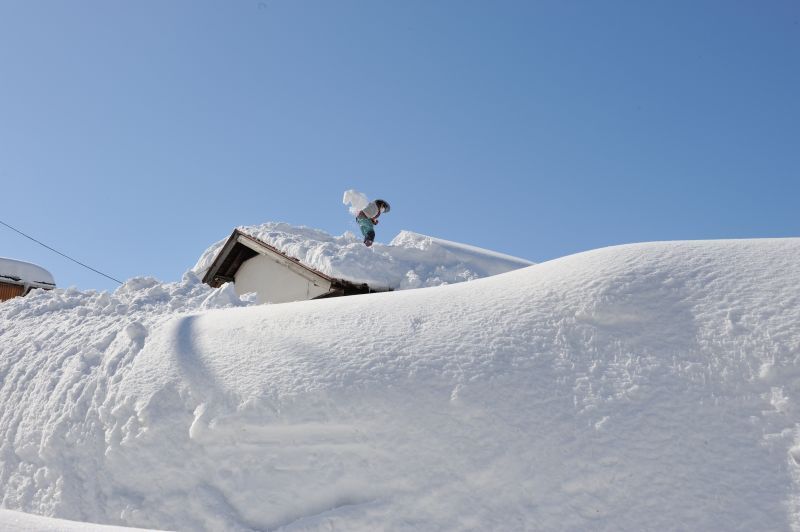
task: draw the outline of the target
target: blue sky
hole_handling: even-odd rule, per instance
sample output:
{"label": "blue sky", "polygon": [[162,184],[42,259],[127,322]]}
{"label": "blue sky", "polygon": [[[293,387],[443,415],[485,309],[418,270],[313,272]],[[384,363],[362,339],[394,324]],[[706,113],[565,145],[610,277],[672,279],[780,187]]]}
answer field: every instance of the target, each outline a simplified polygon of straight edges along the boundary
{"label": "blue sky", "polygon": [[[357,230],[340,199],[349,187],[390,201],[393,208],[378,228],[378,241],[386,243],[402,228],[540,261],[607,245],[656,240],[800,236],[800,2],[636,1],[316,0],[77,2],[0,0],[0,178],[4,199],[0,218],[59,250],[119,279],[149,274],[165,281],[178,280],[210,244],[227,236],[235,226],[280,221],[319,228],[334,234]],[[35,262],[51,271],[59,285],[112,290],[117,284],[82,268],[0,226],[0,256]]]}

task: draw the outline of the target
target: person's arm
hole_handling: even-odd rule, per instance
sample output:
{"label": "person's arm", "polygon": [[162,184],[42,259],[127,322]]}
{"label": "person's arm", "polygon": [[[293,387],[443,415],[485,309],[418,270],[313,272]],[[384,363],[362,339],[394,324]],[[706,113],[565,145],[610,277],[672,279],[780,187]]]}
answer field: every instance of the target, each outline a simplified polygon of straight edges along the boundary
{"label": "person's arm", "polygon": [[380,210],[374,202],[370,202],[362,211],[366,217],[370,219],[374,224],[380,214]]}

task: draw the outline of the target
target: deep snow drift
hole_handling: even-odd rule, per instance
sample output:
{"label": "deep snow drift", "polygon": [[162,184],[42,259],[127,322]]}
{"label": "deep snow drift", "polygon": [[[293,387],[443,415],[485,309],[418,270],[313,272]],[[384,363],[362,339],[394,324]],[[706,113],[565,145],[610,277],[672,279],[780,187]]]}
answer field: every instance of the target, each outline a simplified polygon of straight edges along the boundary
{"label": "deep snow drift", "polygon": [[600,249],[468,283],[321,301],[215,309],[240,303],[227,289],[211,292],[186,280],[171,288],[141,280],[110,295],[56,290],[0,305],[0,485],[3,507],[78,520],[181,530],[527,530],[713,530],[800,530],[800,265],[800,239],[656,243]]}
{"label": "deep snow drift", "polygon": [[144,531],[150,529],[145,529],[107,525],[93,524],[46,517],[26,513],[0,509],[0,530],[7,532],[126,532]]}

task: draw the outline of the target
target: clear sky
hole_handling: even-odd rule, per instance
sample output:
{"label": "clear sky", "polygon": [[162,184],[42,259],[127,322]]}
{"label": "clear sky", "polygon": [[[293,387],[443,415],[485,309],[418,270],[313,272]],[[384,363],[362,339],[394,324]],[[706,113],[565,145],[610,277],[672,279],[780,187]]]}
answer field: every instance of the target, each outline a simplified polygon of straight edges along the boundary
{"label": "clear sky", "polygon": [[[390,201],[393,210],[378,225],[378,242],[387,243],[401,228],[540,261],[607,245],[654,240],[800,236],[800,1],[547,1],[463,0],[43,1],[0,0],[0,219],[87,264],[120,279],[150,274],[164,281],[177,281],[209,245],[227,236],[235,226],[282,220],[339,234],[358,230],[340,199],[349,187]],[[61,287],[113,289],[117,284],[88,271],[0,226],[0,256],[35,262],[51,271]]]}

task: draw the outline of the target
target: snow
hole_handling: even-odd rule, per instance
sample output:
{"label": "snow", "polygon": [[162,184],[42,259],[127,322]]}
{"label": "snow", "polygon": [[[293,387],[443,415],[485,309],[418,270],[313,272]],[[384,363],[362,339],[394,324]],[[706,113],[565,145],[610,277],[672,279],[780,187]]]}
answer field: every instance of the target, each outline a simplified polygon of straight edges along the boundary
{"label": "snow", "polygon": [[[213,291],[198,282],[196,268],[177,283],[163,284],[151,279],[133,279],[112,294],[58,289],[0,304],[0,495],[4,508],[63,519],[169,530],[800,530],[800,239],[652,243],[604,248],[468,282],[327,300],[261,306],[239,300],[228,286]],[[333,268],[354,265],[348,237],[328,237],[309,229],[272,226],[266,232],[285,243]],[[387,255],[413,264],[417,253],[475,255],[470,247],[407,233]],[[421,284],[432,278],[429,256],[419,268]],[[7,530],[30,530],[14,524],[2,511],[0,525]],[[491,270],[491,255],[481,252],[483,272]]]}
{"label": "snow", "polygon": [[36,286],[55,286],[55,282],[52,274],[43,268],[34,264],[9,258],[0,258],[0,280],[19,282]]}
{"label": "snow", "polygon": [[138,528],[121,527],[106,525],[99,525],[45,517],[7,510],[0,509],[0,525],[4,531],[27,532],[133,532],[146,530]]}
{"label": "snow", "polygon": [[343,204],[348,205],[349,211],[351,215],[355,216],[368,205],[369,201],[368,197],[365,194],[353,189],[351,189],[344,192],[343,197]]}
{"label": "snow", "polygon": [[[333,236],[323,231],[306,227],[296,227],[288,224],[272,222],[256,226],[243,226],[238,229],[278,249],[306,265],[332,277],[370,285],[375,288],[410,289],[469,281],[532,265],[530,261],[471,246],[462,245],[409,231],[402,231],[387,245],[376,243],[370,249],[363,245],[362,239],[349,232],[339,236]],[[226,241],[222,239],[206,251],[191,271],[201,279]]]}

